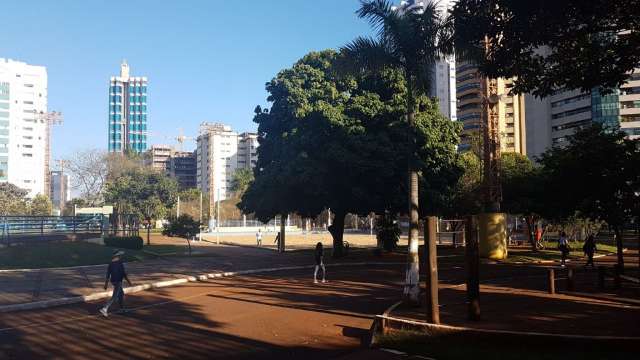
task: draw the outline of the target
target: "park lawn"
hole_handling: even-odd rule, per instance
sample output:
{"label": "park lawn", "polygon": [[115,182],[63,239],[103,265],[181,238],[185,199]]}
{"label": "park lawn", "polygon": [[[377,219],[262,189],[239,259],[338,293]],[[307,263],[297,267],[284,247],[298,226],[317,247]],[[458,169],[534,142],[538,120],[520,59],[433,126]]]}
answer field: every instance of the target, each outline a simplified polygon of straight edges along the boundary
{"label": "park lawn", "polygon": [[[523,262],[528,263],[534,263],[542,261],[561,261],[561,254],[557,247],[557,242],[544,242],[545,249],[535,252],[529,249],[510,249],[507,259],[501,261],[505,263],[519,263]],[[587,260],[582,250],[583,242],[571,242],[570,244],[571,250],[568,259],[577,260]],[[616,253],[616,246],[605,244],[597,244],[597,250],[596,255],[612,253]]]}
{"label": "park lawn", "polygon": [[[0,248],[0,269],[22,269],[64,267],[104,264],[109,262],[115,248],[93,243],[78,241],[72,242],[52,242],[13,246]],[[151,245],[144,247],[142,251],[131,250],[125,249],[124,262],[139,261],[156,258],[156,254],[184,254],[184,247],[165,245]],[[150,252],[146,252],[147,248]]]}
{"label": "park lawn", "polygon": [[402,351],[413,356],[420,356],[437,359],[481,359],[524,360],[578,359],[582,360],[619,359],[629,359],[636,349],[622,349],[616,345],[610,346],[601,342],[593,342],[561,340],[554,341],[538,337],[510,339],[497,335],[486,337],[475,337],[471,335],[456,334],[431,337],[421,333],[405,331],[395,331],[389,334],[381,336],[378,341],[377,346],[384,348]]}

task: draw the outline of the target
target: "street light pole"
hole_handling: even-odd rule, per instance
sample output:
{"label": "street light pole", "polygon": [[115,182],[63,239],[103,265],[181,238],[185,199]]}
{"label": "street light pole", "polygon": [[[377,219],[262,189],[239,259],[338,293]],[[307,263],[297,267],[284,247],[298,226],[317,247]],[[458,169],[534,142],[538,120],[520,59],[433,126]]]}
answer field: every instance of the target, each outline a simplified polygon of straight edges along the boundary
{"label": "street light pole", "polygon": [[217,243],[219,246],[219,240],[220,233],[219,235],[220,229],[220,188],[218,188],[217,191],[217,204],[216,208],[217,216],[216,224],[217,236]]}

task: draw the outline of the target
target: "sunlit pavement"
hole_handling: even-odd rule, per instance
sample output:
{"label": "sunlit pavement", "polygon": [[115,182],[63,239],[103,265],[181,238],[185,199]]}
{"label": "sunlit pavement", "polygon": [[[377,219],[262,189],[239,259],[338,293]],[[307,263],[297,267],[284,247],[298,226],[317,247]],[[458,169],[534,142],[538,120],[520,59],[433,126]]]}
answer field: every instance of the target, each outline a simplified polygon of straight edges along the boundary
{"label": "sunlit pavement", "polygon": [[144,293],[128,297],[127,302],[128,312],[114,314],[107,318],[98,315],[99,303],[76,305],[37,311],[1,314],[0,321],[0,358],[75,358],[79,359],[150,358],[288,358],[322,359],[347,357],[352,358],[397,358],[396,355],[379,352],[372,353],[364,348],[373,316],[380,313],[399,296],[402,267],[397,265],[386,266],[329,268],[327,284],[314,285],[310,271],[293,271],[209,281]]}

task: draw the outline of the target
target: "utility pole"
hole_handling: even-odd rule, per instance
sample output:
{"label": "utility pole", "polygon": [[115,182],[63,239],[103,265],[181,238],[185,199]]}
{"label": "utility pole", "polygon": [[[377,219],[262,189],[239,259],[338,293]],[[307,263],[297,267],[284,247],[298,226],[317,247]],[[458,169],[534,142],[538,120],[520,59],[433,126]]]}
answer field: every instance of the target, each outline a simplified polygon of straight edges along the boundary
{"label": "utility pole", "polygon": [[217,197],[216,212],[217,218],[216,222],[217,236],[217,243],[219,246],[220,234],[220,188],[218,188],[217,191]]}
{"label": "utility pole", "polygon": [[176,219],[180,217],[180,198],[178,195],[177,200],[177,204],[176,215]]}
{"label": "utility pole", "polygon": [[203,214],[203,195],[201,191],[200,190],[199,204],[200,208],[199,209],[199,221],[202,226]]}

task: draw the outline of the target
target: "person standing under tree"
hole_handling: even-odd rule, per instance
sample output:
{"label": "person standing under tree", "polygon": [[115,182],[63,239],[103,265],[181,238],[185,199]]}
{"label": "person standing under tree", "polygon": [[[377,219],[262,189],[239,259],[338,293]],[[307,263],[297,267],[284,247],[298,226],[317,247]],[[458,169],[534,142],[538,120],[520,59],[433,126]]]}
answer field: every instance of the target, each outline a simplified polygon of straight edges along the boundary
{"label": "person standing under tree", "polygon": [[317,277],[318,271],[321,267],[322,271],[322,283],[326,283],[326,273],[325,266],[323,262],[323,246],[321,242],[318,242],[316,246],[314,254],[315,256],[315,261],[316,263],[314,271],[314,283],[317,284],[318,282]]}
{"label": "person standing under tree", "polygon": [[570,249],[569,250],[568,240],[564,231],[561,231],[560,236],[558,242],[558,248],[561,252],[561,266],[564,267],[565,265],[566,259],[569,253]]}
{"label": "person standing under tree", "polygon": [[260,247],[262,243],[262,236],[261,229],[258,229],[258,233],[257,231],[256,236],[257,246]]}
{"label": "person standing under tree", "polygon": [[584,254],[588,257],[587,262],[584,267],[590,266],[595,267],[593,259],[594,255],[597,250],[596,245],[595,238],[593,234],[589,234],[584,243],[583,248]]}
{"label": "person standing under tree", "polygon": [[111,281],[113,288],[112,298],[100,309],[100,313],[107,318],[109,307],[117,300],[121,310],[124,310],[123,302],[124,294],[122,283],[123,279],[126,280],[130,287],[132,285],[127,275],[122,261],[122,257],[125,251],[117,250],[113,253],[111,262],[108,266],[104,288],[106,290],[108,286],[108,282]]}

